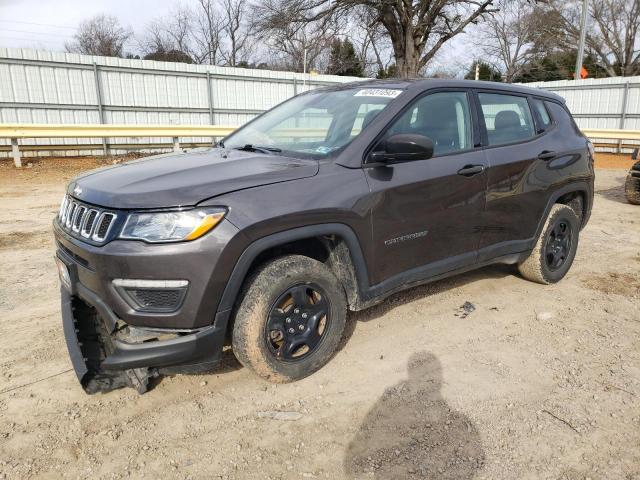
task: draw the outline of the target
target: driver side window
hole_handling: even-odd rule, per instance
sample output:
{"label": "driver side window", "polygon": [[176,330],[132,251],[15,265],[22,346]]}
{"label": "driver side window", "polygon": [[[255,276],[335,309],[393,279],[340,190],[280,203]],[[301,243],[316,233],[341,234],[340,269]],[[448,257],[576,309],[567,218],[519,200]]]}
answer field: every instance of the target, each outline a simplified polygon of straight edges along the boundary
{"label": "driver side window", "polygon": [[448,91],[429,94],[419,99],[389,128],[386,137],[397,134],[416,134],[425,136],[433,140],[434,150],[434,156],[440,156],[472,148],[472,135],[471,116],[468,97],[465,92]]}

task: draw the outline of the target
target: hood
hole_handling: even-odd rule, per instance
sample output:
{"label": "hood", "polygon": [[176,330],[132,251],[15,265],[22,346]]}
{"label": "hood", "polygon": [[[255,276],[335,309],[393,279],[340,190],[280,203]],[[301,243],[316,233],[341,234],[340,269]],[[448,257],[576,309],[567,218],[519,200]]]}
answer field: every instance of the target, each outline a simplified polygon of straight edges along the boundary
{"label": "hood", "polygon": [[267,154],[213,148],[195,152],[160,155],[89,172],[76,178],[69,184],[68,193],[82,201],[109,208],[136,209],[192,206],[204,200],[223,194],[238,190],[313,176],[318,173],[318,162],[314,160],[305,160]]}

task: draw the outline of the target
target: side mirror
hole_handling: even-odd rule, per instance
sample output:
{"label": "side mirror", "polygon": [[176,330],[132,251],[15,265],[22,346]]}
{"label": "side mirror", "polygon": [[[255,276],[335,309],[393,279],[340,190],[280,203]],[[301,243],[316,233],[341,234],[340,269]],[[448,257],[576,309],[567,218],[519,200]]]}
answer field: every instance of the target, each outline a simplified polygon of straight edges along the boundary
{"label": "side mirror", "polygon": [[434,152],[433,140],[425,136],[416,134],[397,134],[390,137],[379,145],[383,149],[380,151],[376,151],[370,154],[371,163],[392,163],[419,160],[425,160],[431,158]]}

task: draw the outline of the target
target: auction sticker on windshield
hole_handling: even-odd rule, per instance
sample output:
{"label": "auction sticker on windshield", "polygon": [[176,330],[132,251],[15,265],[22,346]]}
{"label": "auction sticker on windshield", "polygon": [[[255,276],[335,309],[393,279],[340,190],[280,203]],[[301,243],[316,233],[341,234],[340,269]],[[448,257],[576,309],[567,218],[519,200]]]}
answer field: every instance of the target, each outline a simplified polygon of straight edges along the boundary
{"label": "auction sticker on windshield", "polygon": [[389,89],[364,89],[359,91],[354,95],[355,97],[364,96],[379,97],[392,98],[396,98],[403,90]]}

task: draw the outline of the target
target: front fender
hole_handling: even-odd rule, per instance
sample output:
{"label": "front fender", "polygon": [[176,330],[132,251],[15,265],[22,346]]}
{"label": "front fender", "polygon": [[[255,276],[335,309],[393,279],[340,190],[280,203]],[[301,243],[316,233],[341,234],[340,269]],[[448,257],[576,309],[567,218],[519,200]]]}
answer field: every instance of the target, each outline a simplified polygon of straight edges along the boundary
{"label": "front fender", "polygon": [[294,241],[323,236],[335,235],[343,239],[349,249],[354,267],[358,288],[362,293],[369,288],[367,266],[360,242],[352,228],[345,224],[337,223],[328,223],[305,226],[275,233],[256,240],[249,245],[240,256],[229,278],[218,306],[214,325],[221,328],[227,324],[238,295],[249,270],[255,259],[263,252],[271,248],[289,243]]}

